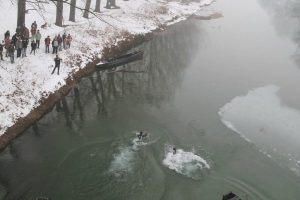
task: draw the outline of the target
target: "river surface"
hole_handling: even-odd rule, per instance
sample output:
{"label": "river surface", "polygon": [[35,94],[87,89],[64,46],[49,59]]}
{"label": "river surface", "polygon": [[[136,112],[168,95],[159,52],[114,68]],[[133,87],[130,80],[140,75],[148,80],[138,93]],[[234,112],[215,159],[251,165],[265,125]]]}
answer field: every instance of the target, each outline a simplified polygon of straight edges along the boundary
{"label": "river surface", "polygon": [[[300,10],[300,4],[294,1],[242,0],[225,0],[217,2],[214,7],[223,12],[224,17],[214,21],[189,20],[171,27],[163,34],[137,48],[144,51],[144,60],[123,67],[123,71],[113,72],[99,72],[88,78],[84,78],[75,90],[60,103],[55,109],[17,139],[4,151],[0,154],[0,163],[1,199],[33,199],[38,196],[45,196],[55,200],[111,200],[115,199],[146,200],[186,200],[191,199],[220,200],[223,194],[233,191],[244,199],[253,200],[300,200],[300,95],[298,89],[300,85],[300,67],[298,47],[299,41],[297,34],[300,28],[296,13]],[[141,129],[149,135],[140,141],[135,135]],[[177,149],[177,154],[172,154],[174,145]]]}

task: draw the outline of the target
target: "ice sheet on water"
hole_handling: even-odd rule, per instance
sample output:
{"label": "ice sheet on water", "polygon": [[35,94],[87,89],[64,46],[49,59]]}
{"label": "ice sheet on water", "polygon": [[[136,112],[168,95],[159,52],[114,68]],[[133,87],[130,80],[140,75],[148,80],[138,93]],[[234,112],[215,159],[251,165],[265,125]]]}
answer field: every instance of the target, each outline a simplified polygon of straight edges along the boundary
{"label": "ice sheet on water", "polygon": [[[283,103],[277,93],[280,88],[274,85],[268,85],[263,87],[251,90],[245,95],[236,97],[220,109],[219,114],[224,125],[230,129],[240,134],[245,138],[249,138],[254,143],[265,151],[284,154],[286,155],[294,155],[300,151],[300,147],[299,143],[300,139],[300,111],[297,109],[289,107]],[[296,157],[293,158],[290,156],[288,160],[294,159],[296,164]]]}
{"label": "ice sheet on water", "polygon": [[178,173],[193,179],[198,180],[203,176],[203,172],[208,169],[210,169],[210,166],[207,161],[198,155],[197,155],[192,152],[188,152],[178,148],[176,154],[173,154],[173,150],[172,146],[167,146],[166,148],[165,157],[163,161],[163,164],[168,167],[168,168],[177,172]]}
{"label": "ice sheet on water", "polygon": [[[222,118],[222,122],[229,128],[236,132],[244,135],[252,141],[255,141],[263,139],[272,140],[272,144],[280,143],[284,142],[287,146],[296,142],[298,147],[298,142],[300,138],[300,111],[296,109],[286,106],[281,102],[280,98],[277,94],[279,87],[272,85],[266,86],[250,91],[244,96],[235,97],[232,101],[228,103],[220,109],[219,114]],[[275,144],[274,148],[279,148]],[[259,135],[259,138],[255,137]]]}

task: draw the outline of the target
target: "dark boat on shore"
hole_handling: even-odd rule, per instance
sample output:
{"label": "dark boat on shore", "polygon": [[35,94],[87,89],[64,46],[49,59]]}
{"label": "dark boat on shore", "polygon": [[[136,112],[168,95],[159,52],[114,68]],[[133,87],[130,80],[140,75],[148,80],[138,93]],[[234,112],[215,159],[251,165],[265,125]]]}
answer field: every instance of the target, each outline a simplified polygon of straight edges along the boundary
{"label": "dark boat on shore", "polygon": [[222,200],[243,200],[241,198],[232,192],[229,193],[225,195],[224,194]]}
{"label": "dark boat on shore", "polygon": [[120,66],[133,62],[143,59],[143,52],[141,51],[136,51],[134,52],[119,56],[115,58],[109,59],[103,62],[96,65],[98,71],[99,70],[105,70],[112,69],[112,68]]}

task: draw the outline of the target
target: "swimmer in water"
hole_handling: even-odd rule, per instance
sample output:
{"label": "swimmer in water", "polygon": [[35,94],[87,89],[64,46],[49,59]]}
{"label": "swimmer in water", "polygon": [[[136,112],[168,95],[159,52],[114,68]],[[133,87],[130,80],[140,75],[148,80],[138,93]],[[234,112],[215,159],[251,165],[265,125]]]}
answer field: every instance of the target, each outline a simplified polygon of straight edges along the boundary
{"label": "swimmer in water", "polygon": [[140,131],[138,135],[137,136],[139,140],[141,140],[143,136],[143,131]]}
{"label": "swimmer in water", "polygon": [[146,132],[140,131],[139,134],[137,134],[138,139],[141,140],[147,137],[148,135],[148,133]]}
{"label": "swimmer in water", "polygon": [[173,155],[177,154],[176,153],[176,147],[173,147]]}

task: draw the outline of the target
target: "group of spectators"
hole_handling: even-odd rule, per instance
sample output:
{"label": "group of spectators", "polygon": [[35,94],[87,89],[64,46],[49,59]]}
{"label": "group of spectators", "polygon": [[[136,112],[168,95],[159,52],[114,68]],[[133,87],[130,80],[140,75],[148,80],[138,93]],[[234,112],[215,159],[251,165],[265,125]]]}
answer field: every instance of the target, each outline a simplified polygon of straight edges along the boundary
{"label": "group of spectators", "polygon": [[[16,57],[19,58],[27,57],[27,50],[29,43],[29,38],[31,41],[31,49],[30,54],[35,54],[36,50],[40,48],[40,44],[42,37],[37,25],[36,21],[34,21],[31,26],[31,31],[25,25],[17,27],[15,34],[11,37],[9,30],[5,32],[4,36],[4,40],[0,44],[0,57],[3,61],[3,53],[5,48],[5,56],[10,58],[11,63],[14,63],[15,55],[16,51]],[[52,45],[52,54],[56,54],[64,49],[70,48],[72,40],[71,35],[64,33],[62,36],[59,34],[52,39],[48,36],[44,39],[45,47],[45,52],[50,54],[50,45]]]}

